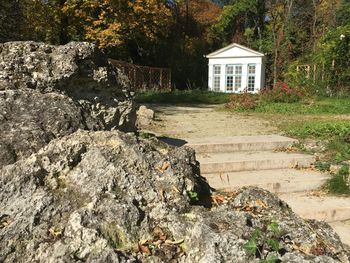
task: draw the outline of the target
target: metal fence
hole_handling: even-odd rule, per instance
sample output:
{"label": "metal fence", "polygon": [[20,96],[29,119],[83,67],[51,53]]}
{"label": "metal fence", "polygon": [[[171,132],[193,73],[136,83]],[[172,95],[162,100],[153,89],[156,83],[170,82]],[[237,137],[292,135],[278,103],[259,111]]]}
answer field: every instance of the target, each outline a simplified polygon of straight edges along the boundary
{"label": "metal fence", "polygon": [[171,78],[171,70],[168,68],[161,68],[142,66],[138,65],[117,60],[110,59],[111,64],[121,70],[129,79],[131,83],[137,91],[150,91],[148,90],[157,91],[162,91],[171,90],[172,85]]}

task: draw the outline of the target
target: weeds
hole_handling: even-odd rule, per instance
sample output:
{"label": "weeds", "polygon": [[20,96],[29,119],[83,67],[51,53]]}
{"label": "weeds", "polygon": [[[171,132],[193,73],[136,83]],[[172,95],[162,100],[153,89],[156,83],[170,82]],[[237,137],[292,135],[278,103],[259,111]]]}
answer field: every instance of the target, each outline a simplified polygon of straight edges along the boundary
{"label": "weeds", "polygon": [[349,178],[349,166],[347,165],[343,165],[337,174],[332,176],[328,181],[326,186],[330,193],[341,195],[345,195],[349,196],[350,195]]}
{"label": "weeds", "polygon": [[278,256],[277,256],[280,249],[280,245],[279,240],[281,238],[282,234],[278,225],[276,221],[272,221],[269,225],[265,226],[264,229],[256,228],[253,232],[250,238],[243,246],[244,249],[247,253],[249,255],[260,259],[259,263],[275,263],[279,261]]}
{"label": "weeds", "polygon": [[315,121],[301,122],[297,123],[295,122],[290,124],[287,128],[287,133],[292,136],[295,136],[303,138],[316,138],[327,139],[337,137],[337,136],[342,137],[346,135],[350,132],[350,122],[346,121],[321,121],[317,120]]}

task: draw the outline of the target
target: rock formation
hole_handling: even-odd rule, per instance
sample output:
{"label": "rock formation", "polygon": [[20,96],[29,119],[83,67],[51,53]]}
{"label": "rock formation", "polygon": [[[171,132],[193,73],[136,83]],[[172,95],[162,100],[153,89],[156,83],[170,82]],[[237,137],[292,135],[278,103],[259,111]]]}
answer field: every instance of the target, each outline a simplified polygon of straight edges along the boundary
{"label": "rock formation", "polygon": [[107,59],[93,44],[73,42],[63,46],[53,46],[41,43],[29,42],[9,42],[0,45],[0,131],[2,135],[0,139],[0,166],[30,155],[38,150],[52,139],[72,133],[78,129],[101,130],[119,129],[125,131],[133,131],[135,127],[136,114],[133,99],[133,92],[124,76],[112,68]]}
{"label": "rock formation", "polygon": [[[245,189],[227,196],[212,196],[213,208],[189,205],[197,198],[210,201],[208,187],[199,174],[193,150],[184,147],[176,149],[154,140],[141,140],[132,135],[114,131],[95,132],[79,131],[63,138],[52,140],[48,145],[31,156],[4,167],[0,172],[1,193],[0,198],[1,215],[0,230],[0,262],[193,262],[253,262],[259,258],[276,256],[283,262],[348,262],[349,250],[340,242],[338,237],[328,225],[301,219],[275,196],[265,191],[253,188]],[[259,228],[261,233],[254,242],[262,250],[251,255],[245,246],[254,236]]]}
{"label": "rock formation", "polygon": [[141,105],[137,111],[136,113],[137,115],[136,125],[138,129],[146,128],[149,127],[154,119],[155,114],[153,110],[148,108],[144,105]]}

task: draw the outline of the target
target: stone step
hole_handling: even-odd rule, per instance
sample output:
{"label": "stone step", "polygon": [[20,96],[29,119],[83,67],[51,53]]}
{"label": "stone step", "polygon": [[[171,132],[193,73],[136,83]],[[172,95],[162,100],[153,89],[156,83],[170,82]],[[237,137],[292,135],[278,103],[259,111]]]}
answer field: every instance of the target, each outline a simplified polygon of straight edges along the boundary
{"label": "stone step", "polygon": [[330,224],[339,236],[343,243],[350,245],[350,220],[345,220],[347,221],[341,221],[331,222]]}
{"label": "stone step", "polygon": [[196,139],[189,139],[187,145],[195,149],[197,153],[227,152],[258,151],[274,150],[281,148],[286,148],[298,142],[297,140],[290,138],[278,135],[259,135],[255,136],[245,136],[223,137],[202,138]]}
{"label": "stone step", "polygon": [[312,190],[322,186],[329,177],[329,175],[314,171],[290,169],[278,169],[274,170],[245,171],[239,172],[220,173],[202,174],[207,180],[209,184],[215,189],[229,192],[234,190],[234,189],[246,186],[256,186],[267,190],[274,193],[288,193]]}
{"label": "stone step", "polygon": [[315,156],[294,153],[276,152],[236,152],[232,153],[210,153],[197,155],[197,159],[200,163],[201,174],[232,172],[244,171],[261,170],[284,169],[288,168],[301,167],[305,168],[310,166],[315,160]]}
{"label": "stone step", "polygon": [[289,205],[295,213],[306,219],[314,219],[328,222],[343,221],[350,219],[350,198],[343,197],[329,196],[320,197],[316,196],[313,196],[306,192],[307,193],[297,193],[279,194],[279,197]]}

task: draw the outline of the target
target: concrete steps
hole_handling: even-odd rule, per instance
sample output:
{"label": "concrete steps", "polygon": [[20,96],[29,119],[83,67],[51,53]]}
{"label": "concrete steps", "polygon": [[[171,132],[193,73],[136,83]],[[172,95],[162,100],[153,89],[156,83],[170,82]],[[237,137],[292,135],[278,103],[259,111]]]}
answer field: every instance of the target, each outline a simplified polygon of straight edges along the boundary
{"label": "concrete steps", "polygon": [[211,186],[216,189],[220,189],[228,192],[238,188],[250,185],[262,188],[274,193],[290,193],[307,191],[315,189],[323,185],[329,177],[322,173],[307,170],[285,169],[276,169],[272,170],[266,170],[248,171],[234,172],[205,174],[205,176]]}
{"label": "concrete steps", "polygon": [[290,193],[286,194],[280,194],[279,197],[284,201],[298,214],[302,217],[308,219],[314,219],[329,222],[342,221],[350,219],[350,198],[330,196],[321,197],[309,195],[308,193]]}
{"label": "concrete steps", "polygon": [[197,158],[201,165],[200,167],[203,174],[213,173],[234,172],[245,171],[260,170],[283,169],[298,167],[302,167],[305,168],[310,166],[315,160],[315,156],[301,154],[280,152],[246,152],[214,153],[198,154]]}
{"label": "concrete steps", "polygon": [[199,139],[190,139],[187,145],[196,150],[197,153],[208,153],[231,152],[254,151],[264,151],[273,150],[281,148],[286,148],[298,142],[297,140],[290,138],[282,136],[276,135],[259,135],[257,136],[246,136],[224,137],[201,138]]}
{"label": "concrete steps", "polygon": [[279,195],[280,198],[290,205],[294,212],[307,219],[315,219],[329,222],[335,229],[343,241],[350,245],[350,198],[332,197],[318,197],[307,194],[308,192],[318,188],[329,178],[329,175],[306,169],[294,169],[295,167],[302,168],[306,168],[315,162],[315,156],[309,155],[277,151],[282,148],[286,148],[298,142],[296,140],[281,136],[276,135],[260,136],[241,136],[225,138],[200,138],[195,140],[191,139],[187,145],[195,149],[197,158],[200,163],[200,167],[202,176],[206,177],[210,185],[217,190],[231,191],[237,188],[248,186],[257,186],[268,190]]}

